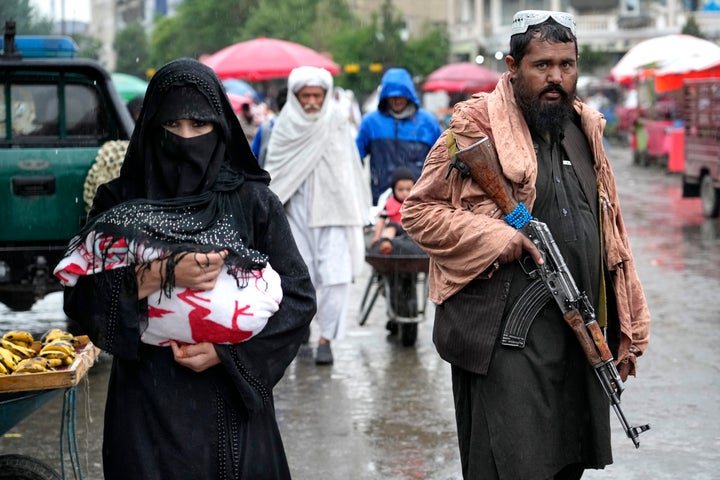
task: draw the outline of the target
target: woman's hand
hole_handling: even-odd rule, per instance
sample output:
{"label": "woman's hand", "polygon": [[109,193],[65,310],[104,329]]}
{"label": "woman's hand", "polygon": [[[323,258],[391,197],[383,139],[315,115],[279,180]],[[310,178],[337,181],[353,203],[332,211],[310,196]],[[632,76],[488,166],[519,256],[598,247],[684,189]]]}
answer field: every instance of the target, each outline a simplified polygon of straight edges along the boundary
{"label": "woman's hand", "polygon": [[214,288],[217,278],[224,266],[224,261],[227,255],[227,251],[223,251],[218,253],[214,252],[204,253],[190,253],[184,256],[175,266],[175,286],[187,288],[195,290],[210,290]]}
{"label": "woman's hand", "polygon": [[181,344],[171,339],[169,342],[173,352],[174,358],[177,363],[198,373],[216,365],[220,364],[221,361],[217,353],[213,344],[208,342],[204,342],[196,344]]}
{"label": "woman's hand", "polygon": [[[224,250],[220,252],[198,253],[189,253],[180,257],[174,268],[175,278],[175,286],[197,290],[210,290],[214,288],[217,278],[224,266],[224,260],[227,256],[228,252]],[[167,259],[159,259],[149,263],[149,268],[137,267],[138,298],[142,299],[161,288],[162,281],[166,276],[166,267]]]}

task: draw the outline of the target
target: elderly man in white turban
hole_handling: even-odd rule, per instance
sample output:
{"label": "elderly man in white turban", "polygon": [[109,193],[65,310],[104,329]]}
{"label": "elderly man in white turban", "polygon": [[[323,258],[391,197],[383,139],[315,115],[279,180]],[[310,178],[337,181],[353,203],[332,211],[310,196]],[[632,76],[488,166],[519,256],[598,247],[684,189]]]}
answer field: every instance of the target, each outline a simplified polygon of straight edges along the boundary
{"label": "elderly man in white turban", "polygon": [[339,110],[332,98],[333,78],[326,69],[305,66],[294,69],[288,79],[288,99],[278,118],[269,142],[265,166],[272,178],[270,186],[283,203],[297,244],[308,267],[317,292],[318,307],[316,317],[321,330],[314,362],[320,365],[333,364],[330,342],[341,336],[348,312],[351,283],[354,275],[362,266],[364,250],[363,228],[371,202],[370,194],[347,115]]}

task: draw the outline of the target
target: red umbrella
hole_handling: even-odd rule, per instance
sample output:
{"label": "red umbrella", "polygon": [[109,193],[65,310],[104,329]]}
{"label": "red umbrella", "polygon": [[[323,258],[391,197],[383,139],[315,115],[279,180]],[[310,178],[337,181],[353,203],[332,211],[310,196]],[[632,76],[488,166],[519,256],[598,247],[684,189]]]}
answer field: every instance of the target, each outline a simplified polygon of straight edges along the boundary
{"label": "red umbrella", "polygon": [[224,48],[201,61],[213,69],[221,79],[233,78],[251,81],[262,81],[282,77],[287,77],[294,68],[302,66],[312,66],[326,68],[332,75],[337,75],[340,71],[340,66],[319,53],[305,46],[291,42],[272,38],[259,37],[253,40],[238,43]]}
{"label": "red umbrella", "polygon": [[442,90],[451,93],[473,93],[483,91],[493,91],[502,74],[471,62],[460,62],[443,66],[430,74],[422,87],[422,91],[437,91]]}

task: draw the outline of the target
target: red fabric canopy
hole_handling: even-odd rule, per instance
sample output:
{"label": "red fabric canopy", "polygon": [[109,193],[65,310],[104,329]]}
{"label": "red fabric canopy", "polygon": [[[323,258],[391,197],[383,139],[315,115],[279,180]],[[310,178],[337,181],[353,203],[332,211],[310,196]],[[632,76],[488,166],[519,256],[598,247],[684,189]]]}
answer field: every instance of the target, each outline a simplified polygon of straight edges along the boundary
{"label": "red fabric canopy", "polygon": [[658,75],[655,78],[655,88],[656,92],[661,93],[672,91],[682,88],[683,82],[687,79],[703,79],[720,78],[720,65],[706,70],[672,74]]}
{"label": "red fabric canopy", "polygon": [[302,66],[310,66],[326,68],[332,75],[337,75],[340,71],[340,67],[330,59],[307,47],[296,43],[272,38],[260,37],[256,39],[238,43],[224,48],[202,60],[202,62],[214,70],[221,79],[235,78],[251,81],[262,81],[277,78],[287,77],[294,68]]}
{"label": "red fabric canopy", "polygon": [[499,73],[471,62],[460,62],[443,66],[430,74],[422,87],[422,91],[446,91],[450,93],[473,93],[483,91],[492,91],[502,75]]}

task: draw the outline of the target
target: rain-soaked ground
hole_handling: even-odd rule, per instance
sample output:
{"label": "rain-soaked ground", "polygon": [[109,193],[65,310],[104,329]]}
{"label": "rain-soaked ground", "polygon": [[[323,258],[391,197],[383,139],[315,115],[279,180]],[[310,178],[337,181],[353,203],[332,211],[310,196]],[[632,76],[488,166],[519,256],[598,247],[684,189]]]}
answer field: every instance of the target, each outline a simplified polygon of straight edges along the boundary
{"label": "rain-soaked ground", "polygon": [[[584,479],[663,480],[687,479],[707,480],[720,478],[720,420],[716,410],[720,391],[718,324],[720,320],[720,225],[717,219],[703,219],[698,199],[680,199],[680,177],[657,167],[633,167],[628,149],[614,148],[609,151],[618,180],[626,224],[653,317],[651,345],[639,363],[639,377],[629,379],[622,406],[631,424],[651,423],[652,429],[640,436],[641,447],[637,451],[623,433],[612,412],[614,463],[603,471],[586,472]],[[426,321],[420,325],[416,346],[403,348],[395,337],[386,337],[384,303],[381,297],[364,327],[355,322],[359,303],[369,277],[369,269],[355,285],[351,315],[345,337],[334,343],[335,366],[316,367],[309,348],[303,349],[275,391],[278,419],[295,480],[333,479],[350,480],[397,479],[457,480],[461,478],[456,443],[449,366],[438,357],[431,342],[432,305]],[[104,356],[77,389],[77,438],[84,479],[102,479],[100,453],[102,413],[109,362]],[[0,453],[19,453],[42,460],[60,470],[60,425],[61,394],[0,437]],[[52,295],[37,304],[32,312],[12,313],[0,305],[0,332],[23,327],[39,334],[52,326],[65,326],[58,295]],[[74,477],[67,467],[68,478]]]}

